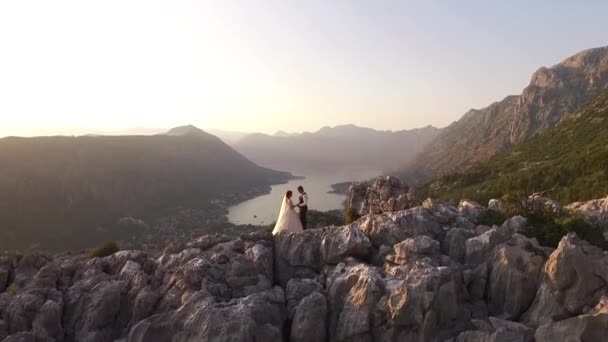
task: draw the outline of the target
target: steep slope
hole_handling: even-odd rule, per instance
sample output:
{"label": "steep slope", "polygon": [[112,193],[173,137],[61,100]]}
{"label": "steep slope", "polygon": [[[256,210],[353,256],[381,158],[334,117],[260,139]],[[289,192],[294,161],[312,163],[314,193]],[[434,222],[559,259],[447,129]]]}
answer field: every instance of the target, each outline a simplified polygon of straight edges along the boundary
{"label": "steep slope", "polygon": [[470,110],[458,121],[445,128],[409,165],[403,173],[404,177],[411,182],[423,182],[432,178],[454,172],[459,172],[504,150],[511,145],[524,141],[540,132],[552,127],[608,88],[608,46],[583,51],[550,68],[543,67],[535,72],[528,87],[524,89],[521,95],[508,97],[485,108],[478,110]]}
{"label": "steep slope", "polygon": [[139,136],[0,138],[0,225],[0,248],[23,248],[34,242],[42,243],[44,247],[78,247],[114,237],[105,229],[122,216],[151,217],[165,214],[178,207],[203,207],[207,201],[223,194],[246,191],[257,186],[264,186],[287,179],[287,174],[260,167],[239,154],[216,137],[191,127],[185,133],[183,129],[172,131],[171,135]]}
{"label": "steep slope", "polygon": [[603,197],[608,194],[608,90],[601,95],[570,118],[564,120],[555,127],[511,148],[507,151],[463,172],[445,176],[425,187],[425,192],[431,196],[454,200],[465,197],[485,202],[490,198],[509,193],[528,193],[558,187],[550,193],[552,197],[564,203]]}
{"label": "steep slope", "polygon": [[432,139],[438,134],[439,129],[430,126],[418,129],[398,131],[378,131],[373,129],[358,127],[354,125],[346,125],[333,127],[324,127],[313,133],[305,133],[294,135],[278,134],[273,136],[264,134],[253,134],[242,139],[234,148],[258,164],[279,169],[332,169],[338,167],[362,167],[373,168],[378,171],[396,168],[418,152]]}

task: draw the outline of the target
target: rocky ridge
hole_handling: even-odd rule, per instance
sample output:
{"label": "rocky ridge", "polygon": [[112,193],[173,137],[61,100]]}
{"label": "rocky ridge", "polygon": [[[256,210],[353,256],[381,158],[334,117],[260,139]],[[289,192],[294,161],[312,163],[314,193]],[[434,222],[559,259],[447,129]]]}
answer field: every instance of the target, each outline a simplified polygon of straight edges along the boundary
{"label": "rocky ridge", "polygon": [[204,236],[185,244],[171,244],[155,255],[137,251],[122,251],[103,258],[90,258],[85,254],[53,256],[29,255],[20,258],[8,255],[0,257],[0,341],[134,341],[514,341],[601,340],[608,332],[608,254],[571,234],[565,236],[554,251],[518,233],[527,225],[521,216],[512,217],[499,226],[488,227],[476,224],[477,217],[488,209],[474,202],[464,201],[457,207],[428,199],[423,205],[407,209],[366,215],[350,225],[308,230],[302,233],[287,233],[274,237],[266,232],[255,232],[236,238],[218,235]]}
{"label": "rocky ridge", "polygon": [[425,182],[435,177],[460,171],[481,161],[486,160],[514,144],[521,143],[536,134],[554,126],[577,111],[591,100],[608,89],[608,46],[582,51],[549,68],[541,67],[532,75],[529,85],[518,95],[509,96],[482,109],[472,109],[464,114],[462,118],[442,130],[410,163],[404,174],[409,181]]}

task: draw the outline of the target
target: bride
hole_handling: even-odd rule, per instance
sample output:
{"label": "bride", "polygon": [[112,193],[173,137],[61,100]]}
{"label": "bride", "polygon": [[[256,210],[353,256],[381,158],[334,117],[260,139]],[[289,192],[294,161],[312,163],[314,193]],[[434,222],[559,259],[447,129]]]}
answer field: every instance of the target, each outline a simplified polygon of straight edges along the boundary
{"label": "bride", "polygon": [[277,222],[272,233],[274,236],[282,232],[302,232],[303,228],[298,214],[294,208],[296,207],[293,203],[291,199],[292,195],[292,191],[287,191],[283,199],[282,206],[278,217]]}

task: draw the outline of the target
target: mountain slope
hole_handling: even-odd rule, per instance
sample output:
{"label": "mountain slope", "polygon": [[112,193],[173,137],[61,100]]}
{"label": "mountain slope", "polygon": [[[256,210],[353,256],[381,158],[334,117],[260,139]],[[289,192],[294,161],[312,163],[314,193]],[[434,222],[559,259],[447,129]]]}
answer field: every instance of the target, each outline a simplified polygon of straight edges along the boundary
{"label": "mountain slope", "polygon": [[209,200],[224,194],[246,191],[257,186],[265,186],[285,180],[288,174],[260,167],[239,154],[216,137],[197,129],[189,128],[185,134],[181,128],[168,135],[144,136],[56,137],[20,138],[0,138],[0,216],[0,247],[11,248],[28,246],[31,242],[44,242],[43,247],[84,246],[112,237],[104,233],[104,227],[112,225],[118,218],[126,216],[141,217],[153,217],[165,214],[178,207],[202,207]]}
{"label": "mountain slope", "polygon": [[512,145],[526,140],[538,133],[554,126],[608,88],[608,46],[583,51],[550,68],[543,67],[535,72],[528,87],[524,89],[521,95],[511,96],[480,110],[470,110],[463,117],[446,128],[412,161],[403,173],[405,179],[411,182],[423,182],[438,176],[461,171],[502,151]]}
{"label": "mountain slope", "polygon": [[378,171],[392,169],[405,162],[419,151],[433,138],[438,134],[439,129],[430,126],[418,129],[398,131],[378,131],[373,129],[358,127],[353,124],[333,127],[324,127],[314,133],[268,135],[264,134],[253,134],[246,137],[235,145],[235,149],[260,165],[281,169],[294,170],[320,170],[348,167],[359,167],[371,169]]}
{"label": "mountain slope", "polygon": [[608,196],[608,90],[589,104],[553,128],[511,148],[507,151],[463,172],[445,176],[425,187],[423,192],[430,196],[451,200],[455,200],[466,197],[483,202],[510,193],[530,194],[534,191],[550,189],[557,185],[557,189],[551,192],[551,197],[564,203]]}

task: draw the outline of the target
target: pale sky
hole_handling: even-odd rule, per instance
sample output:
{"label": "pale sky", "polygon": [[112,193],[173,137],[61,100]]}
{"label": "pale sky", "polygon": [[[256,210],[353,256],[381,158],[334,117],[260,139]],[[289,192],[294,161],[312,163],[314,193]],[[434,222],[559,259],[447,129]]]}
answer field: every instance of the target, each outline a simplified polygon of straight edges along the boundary
{"label": "pale sky", "polygon": [[355,0],[297,1],[108,0],[100,1],[78,0],[0,0],[0,135],[83,134],[89,129],[122,131],[130,127],[157,128],[187,124],[235,131],[262,132],[315,130],[322,126],[351,123],[380,129],[404,129],[429,125],[446,126],[471,108],[483,107],[510,94],[520,93],[537,67],[553,65],[570,55],[586,48],[608,45],[608,1],[359,1]]}

